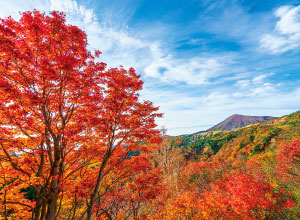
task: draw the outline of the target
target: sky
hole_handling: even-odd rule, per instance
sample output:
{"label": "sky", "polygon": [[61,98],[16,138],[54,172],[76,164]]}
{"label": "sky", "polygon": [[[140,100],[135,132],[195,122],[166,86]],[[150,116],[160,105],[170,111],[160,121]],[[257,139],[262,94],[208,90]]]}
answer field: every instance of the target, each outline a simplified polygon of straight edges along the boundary
{"label": "sky", "polygon": [[88,34],[89,50],[99,49],[102,53],[100,60],[107,63],[109,67],[117,67],[121,65],[126,68],[134,67],[141,76],[145,84],[140,96],[142,100],[151,100],[155,106],[160,106],[160,111],[165,116],[157,121],[159,127],[166,126],[169,135],[189,134],[208,129],[233,114],[255,115],[282,116],[300,109],[300,2],[285,0],[250,0],[246,1],[224,0],[112,0],[33,0],[29,1],[19,0],[0,0],[0,18],[11,16],[16,19],[20,18],[19,12],[36,9],[47,13],[53,10],[64,11],[67,16],[67,22],[78,26]]}

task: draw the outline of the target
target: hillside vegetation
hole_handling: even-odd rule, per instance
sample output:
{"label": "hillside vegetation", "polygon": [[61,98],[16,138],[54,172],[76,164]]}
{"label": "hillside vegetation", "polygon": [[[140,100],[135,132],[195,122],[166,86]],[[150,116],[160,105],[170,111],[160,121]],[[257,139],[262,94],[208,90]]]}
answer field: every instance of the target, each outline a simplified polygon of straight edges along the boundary
{"label": "hillside vegetation", "polygon": [[300,111],[299,111],[292,114],[278,118],[273,119],[262,123],[250,125],[245,127],[236,129],[232,131],[209,131],[195,134],[176,137],[181,139],[180,143],[176,146],[181,148],[186,152],[188,156],[193,156],[194,159],[214,159],[217,157],[221,159],[228,160],[235,158],[246,160],[252,156],[259,153],[263,153],[276,150],[278,143],[289,142],[300,137]]}
{"label": "hillside vegetation", "polygon": [[[169,138],[169,154],[176,152],[185,156],[185,164],[177,174],[175,179],[176,185],[171,190],[172,194],[168,204],[161,215],[163,219],[287,219],[300,219],[300,138],[300,115],[299,111],[280,118],[275,118],[266,122],[249,126],[231,131],[224,131],[204,132],[196,134]],[[165,170],[165,175],[174,176],[174,173]],[[165,177],[168,186],[172,186],[170,180]],[[171,158],[169,162],[176,164]],[[166,165],[169,159],[165,159]]]}

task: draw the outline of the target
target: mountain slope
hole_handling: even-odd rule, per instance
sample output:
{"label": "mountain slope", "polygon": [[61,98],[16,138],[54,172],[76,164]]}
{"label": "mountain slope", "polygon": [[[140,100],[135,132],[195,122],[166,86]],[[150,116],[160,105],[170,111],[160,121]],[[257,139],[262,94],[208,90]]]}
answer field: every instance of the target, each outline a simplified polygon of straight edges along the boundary
{"label": "mountain slope", "polygon": [[231,130],[249,125],[259,123],[261,123],[271,119],[273,119],[273,117],[269,116],[249,116],[234,114],[226,119],[220,123],[209,129],[208,130],[208,131],[225,130]]}
{"label": "mountain slope", "polygon": [[[298,111],[289,115],[273,119],[260,123],[254,124],[248,127],[244,127],[231,131],[226,130],[222,131],[209,131],[196,134],[179,136],[182,142],[176,146],[181,147],[188,158],[192,157],[197,158],[221,157],[225,160],[232,158],[248,158],[258,152],[263,152],[276,146],[283,142],[286,143],[290,142],[296,138],[300,138],[300,111]],[[273,152],[276,149],[272,149]]]}

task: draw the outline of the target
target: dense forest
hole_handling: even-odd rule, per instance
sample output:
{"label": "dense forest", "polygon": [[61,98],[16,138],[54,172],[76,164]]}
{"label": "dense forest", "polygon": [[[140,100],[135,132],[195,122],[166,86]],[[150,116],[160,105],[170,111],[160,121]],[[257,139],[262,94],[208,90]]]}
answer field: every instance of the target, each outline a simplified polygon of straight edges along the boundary
{"label": "dense forest", "polygon": [[11,18],[1,19],[0,29],[0,219],[46,220],[61,219],[67,220],[116,219],[254,219],[300,219],[300,111],[264,122],[229,131],[211,131],[174,137],[166,135],[166,130],[157,128],[154,120],[162,116],[157,108],[149,101],[141,101],[139,96],[143,83],[134,69],[114,68],[107,68],[106,64],[98,61],[101,57],[101,51],[90,52],[87,48],[87,35],[77,27],[66,23],[65,14],[55,11],[48,15],[35,11],[23,13],[19,22]]}

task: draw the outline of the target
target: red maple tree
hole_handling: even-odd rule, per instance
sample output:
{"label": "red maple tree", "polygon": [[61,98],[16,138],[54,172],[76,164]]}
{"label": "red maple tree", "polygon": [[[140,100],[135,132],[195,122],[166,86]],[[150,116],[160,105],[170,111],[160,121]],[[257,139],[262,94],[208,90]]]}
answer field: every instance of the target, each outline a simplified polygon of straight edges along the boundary
{"label": "red maple tree", "polygon": [[[32,219],[55,219],[59,216],[58,200],[63,201],[61,196],[62,192],[68,190],[64,187],[70,180],[75,187],[83,169],[92,176],[91,180],[87,174],[85,182],[89,182],[91,193],[85,213],[88,220],[92,217],[94,203],[104,176],[108,174],[116,164],[122,163],[127,154],[135,150],[146,151],[149,144],[159,140],[158,131],[155,130],[155,118],[161,116],[155,112],[159,110],[148,101],[140,102],[138,93],[142,88],[142,81],[132,68],[128,70],[121,68],[106,69],[106,64],[94,60],[101,53],[97,50],[94,55],[87,49],[87,35],[77,27],[66,23],[65,14],[54,11],[48,15],[35,11],[22,13],[19,22],[10,17],[1,20],[0,27],[0,131],[0,152],[1,165],[0,169],[1,183],[0,192],[1,214],[6,218],[28,216],[32,215]],[[29,199],[20,192],[34,191],[34,198]],[[120,150],[124,153],[120,158],[113,156]]]}

